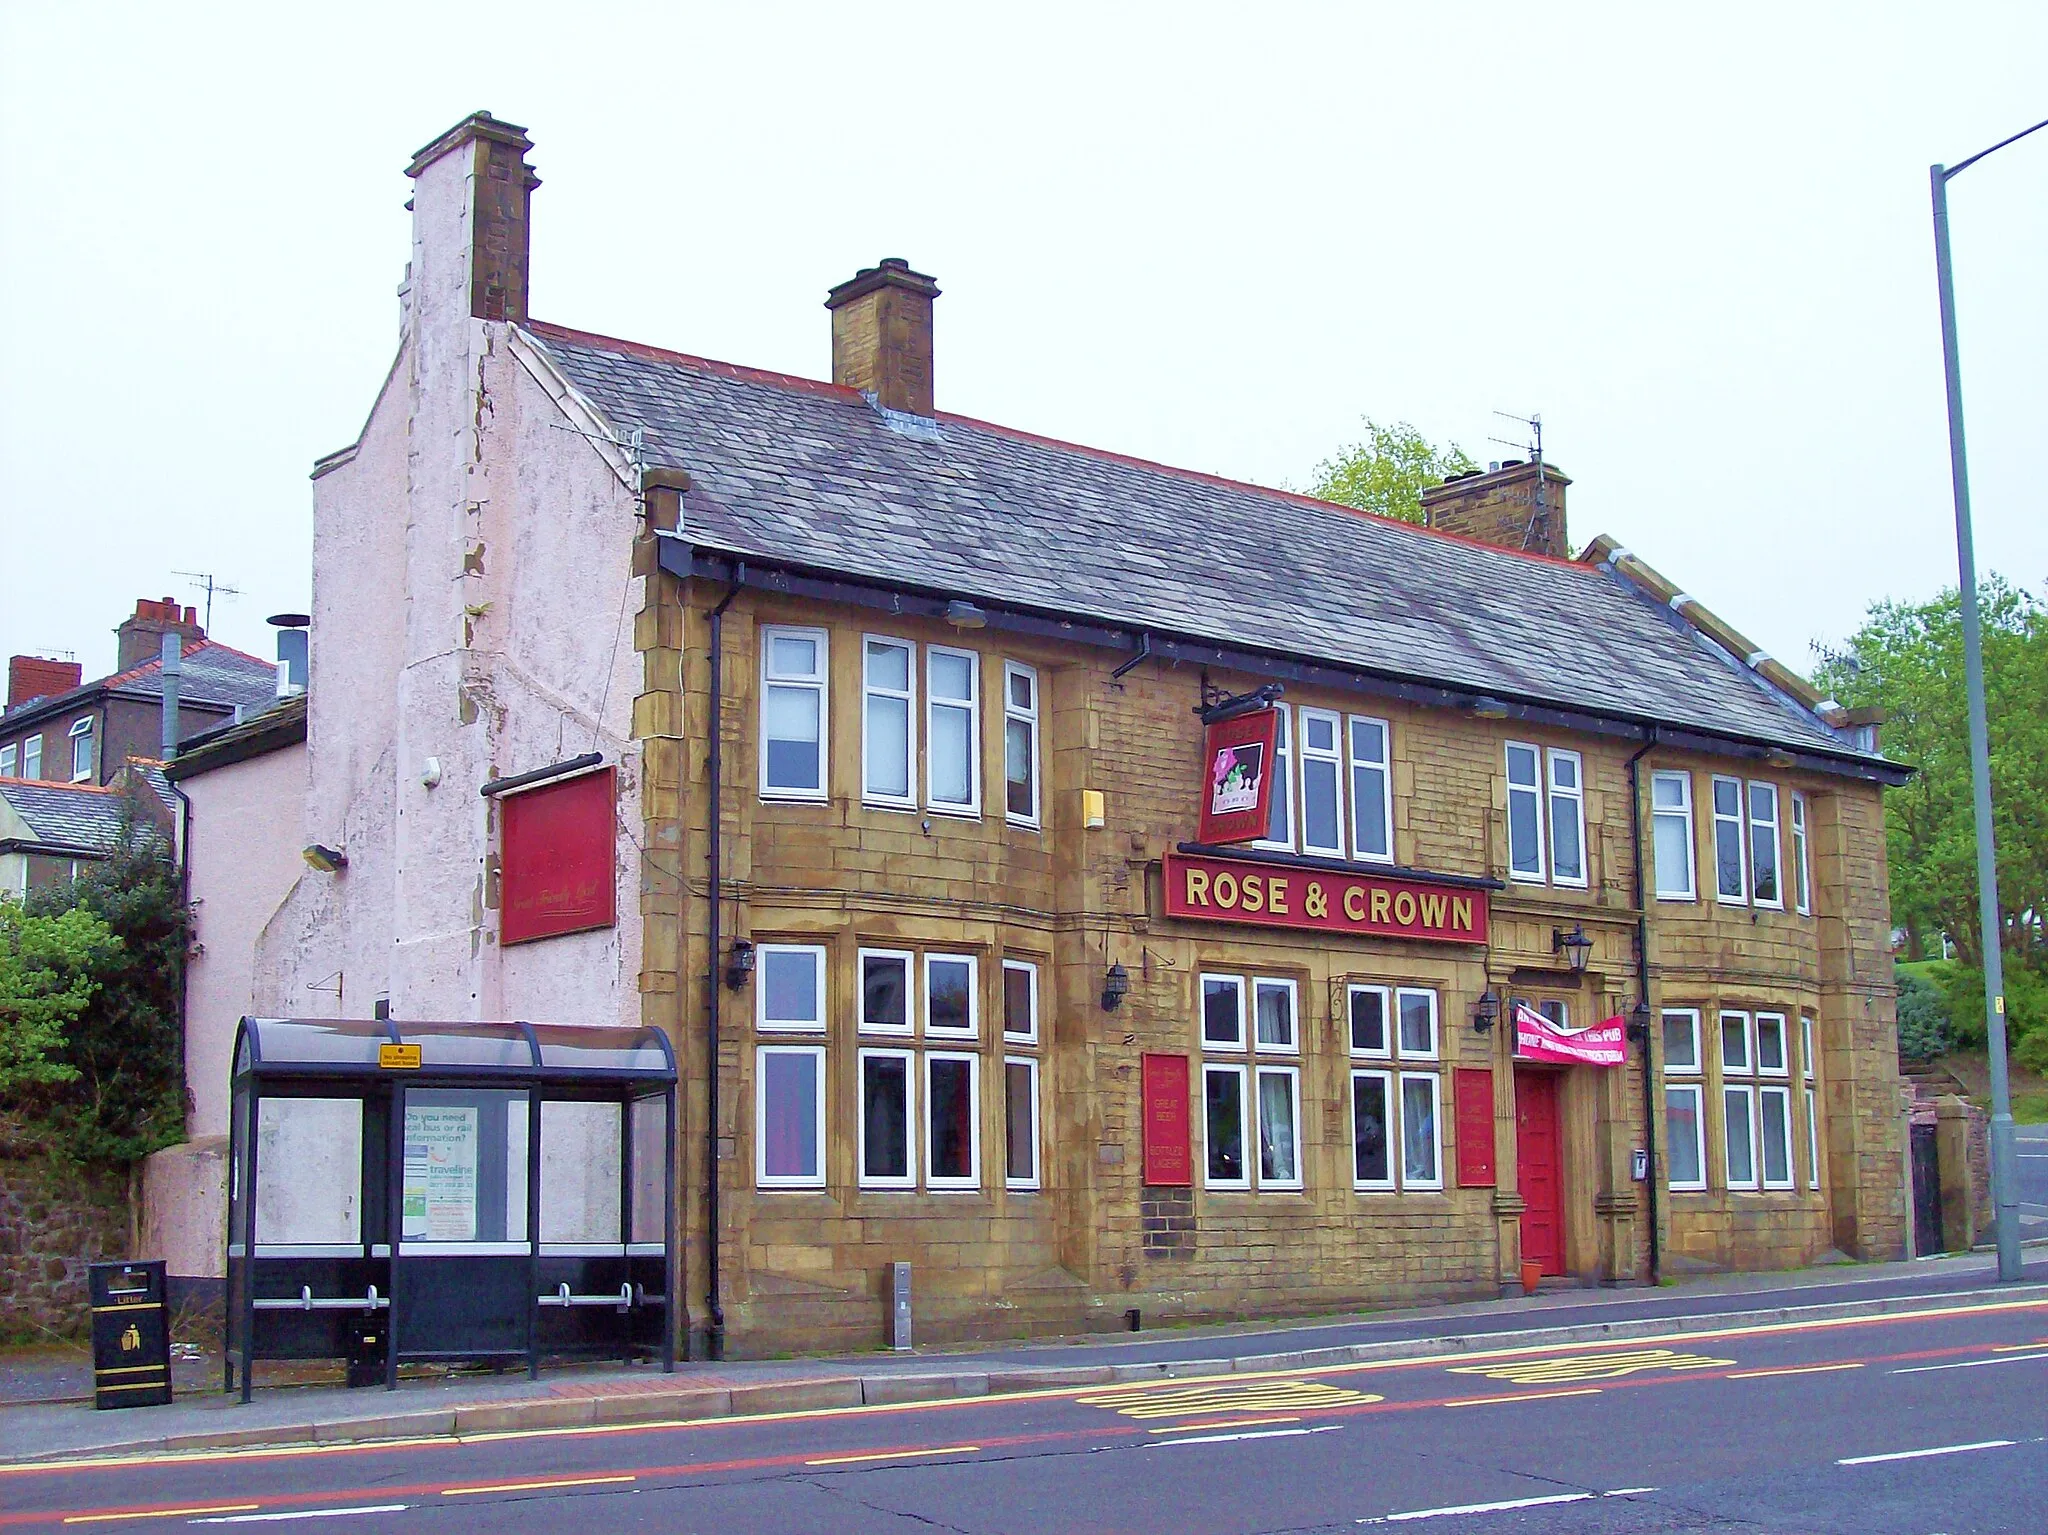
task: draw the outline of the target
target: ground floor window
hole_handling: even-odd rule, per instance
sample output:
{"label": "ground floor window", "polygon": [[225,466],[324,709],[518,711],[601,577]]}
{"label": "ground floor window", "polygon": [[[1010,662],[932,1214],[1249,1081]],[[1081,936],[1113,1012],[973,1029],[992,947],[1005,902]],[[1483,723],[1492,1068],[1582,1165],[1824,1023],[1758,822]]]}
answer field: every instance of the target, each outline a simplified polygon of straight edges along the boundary
{"label": "ground floor window", "polygon": [[822,1046],[758,1046],[756,1066],[756,1132],[757,1180],[762,1187],[822,1187],[825,1182],[825,1052]]}
{"label": "ground floor window", "polygon": [[[1690,1007],[1664,1009],[1662,1019],[1667,1181],[1674,1192],[1702,1192],[1710,1189],[1709,1165],[1715,1166],[1713,1181],[1729,1192],[1790,1192],[1799,1186],[1795,1149],[1801,1137],[1798,1116],[1803,1113],[1809,1188],[1819,1189],[1819,1138],[1811,1021],[1803,1018],[1795,1036],[1783,1011],[1727,1007],[1711,1011]],[[1710,1021],[1711,1051],[1701,1051],[1702,1014]],[[1719,1156],[1710,1162],[1708,1147],[1712,1136],[1719,1135]],[[1795,1092],[1795,1073],[1806,1078],[1803,1091]],[[1717,1107],[1711,1123],[1706,1112],[1709,1103]],[[1801,1060],[1791,1057],[1796,1042]]]}
{"label": "ground floor window", "polygon": [[[1210,1058],[1203,1062],[1204,1185],[1215,1190],[1293,1192],[1304,1187],[1298,986],[1291,978],[1205,973],[1198,976],[1196,1036]],[[1219,1054],[1237,1057],[1226,1061],[1212,1058]]]}
{"label": "ground floor window", "polygon": [[1040,1155],[1039,1064],[1037,1058],[1012,1056],[1004,1061],[1006,1156],[1005,1176],[1007,1187],[1016,1190],[1037,1190],[1040,1186],[1039,1159]]}

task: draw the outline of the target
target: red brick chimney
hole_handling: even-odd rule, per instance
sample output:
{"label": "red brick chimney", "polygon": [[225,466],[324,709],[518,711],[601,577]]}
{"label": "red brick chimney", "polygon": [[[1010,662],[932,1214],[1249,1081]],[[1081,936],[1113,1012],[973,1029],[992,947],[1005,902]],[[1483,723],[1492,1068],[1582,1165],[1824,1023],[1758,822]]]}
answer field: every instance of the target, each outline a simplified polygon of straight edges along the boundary
{"label": "red brick chimney", "polygon": [[832,314],[832,381],[870,393],[883,408],[930,418],[934,413],[932,304],[940,291],[931,277],[914,272],[902,258],[886,258],[875,268],[863,269],[852,279],[831,289],[825,304]]}
{"label": "red brick chimney", "polygon": [[161,655],[162,635],[171,631],[182,635],[187,643],[205,638],[205,632],[196,619],[196,608],[180,606],[175,599],[167,597],[160,600],[138,599],[134,614],[116,629],[118,644],[116,672],[125,672]]}
{"label": "red brick chimney", "polygon": [[[523,321],[528,318],[528,269],[530,246],[530,197],[541,181],[523,160],[533,146],[524,128],[497,120],[487,110],[471,114],[415,154],[406,174],[416,180],[443,158],[456,155],[467,191],[467,253],[460,280],[466,280],[469,314],[479,319]],[[420,270],[413,279],[432,282],[438,274]]]}
{"label": "red brick chimney", "polygon": [[7,708],[11,709],[39,698],[56,696],[79,686],[82,681],[82,664],[77,662],[61,662],[33,656],[17,655],[9,658]]}
{"label": "red brick chimney", "polygon": [[1510,460],[1424,490],[1421,497],[1426,526],[1517,551],[1569,558],[1565,511],[1565,489],[1572,482],[1552,465],[1543,465],[1539,498],[1537,465],[1526,461]]}

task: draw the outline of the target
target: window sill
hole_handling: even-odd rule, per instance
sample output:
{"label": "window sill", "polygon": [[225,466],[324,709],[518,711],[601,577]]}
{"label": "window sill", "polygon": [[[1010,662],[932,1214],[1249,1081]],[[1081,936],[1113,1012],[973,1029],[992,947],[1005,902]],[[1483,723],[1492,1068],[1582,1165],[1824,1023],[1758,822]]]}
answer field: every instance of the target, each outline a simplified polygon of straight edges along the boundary
{"label": "window sill", "polygon": [[830,797],[823,793],[765,790],[760,791],[760,799],[763,804],[824,806],[830,803]]}

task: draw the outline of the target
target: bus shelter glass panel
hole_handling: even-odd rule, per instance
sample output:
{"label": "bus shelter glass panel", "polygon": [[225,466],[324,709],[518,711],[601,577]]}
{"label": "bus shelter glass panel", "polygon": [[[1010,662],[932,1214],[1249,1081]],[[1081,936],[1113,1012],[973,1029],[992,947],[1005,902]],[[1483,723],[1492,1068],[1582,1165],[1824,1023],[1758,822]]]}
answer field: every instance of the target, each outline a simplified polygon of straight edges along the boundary
{"label": "bus shelter glass panel", "polygon": [[265,1096],[258,1102],[256,1150],[261,1179],[257,1195],[255,1238],[259,1257],[276,1248],[304,1249],[341,1246],[358,1250],[362,1242],[362,1189],[364,1106],[360,1098]]}
{"label": "bus shelter glass panel", "polygon": [[530,1103],[526,1090],[468,1089],[407,1089],[404,1098],[401,1240],[410,1251],[477,1244],[524,1247],[528,1240]]}
{"label": "bus shelter glass panel", "polygon": [[[380,1046],[391,1041],[387,1024],[366,1020],[266,1020],[249,1020],[249,1026],[257,1038],[257,1050],[266,1068],[286,1064],[344,1064],[376,1066]],[[248,1061],[239,1060],[237,1071],[248,1070]]]}
{"label": "bus shelter glass panel", "polygon": [[551,1068],[664,1072],[671,1064],[660,1033],[651,1029],[602,1028],[536,1024],[531,1028],[539,1047],[542,1064]]}
{"label": "bus shelter glass panel", "polygon": [[482,1025],[402,1024],[400,1036],[403,1042],[421,1047],[422,1069],[485,1067],[527,1069],[536,1064],[532,1044],[525,1030],[513,1025]]}
{"label": "bus shelter glass panel", "polygon": [[617,1101],[544,1100],[540,1107],[541,1163],[540,1240],[544,1248],[554,1244],[601,1245],[616,1253],[622,1248],[623,1106]]}
{"label": "bus shelter glass panel", "polygon": [[666,1095],[649,1095],[633,1099],[628,1108],[632,1151],[627,1240],[638,1250],[662,1253],[668,1232],[666,1157],[670,1142],[669,1101]]}

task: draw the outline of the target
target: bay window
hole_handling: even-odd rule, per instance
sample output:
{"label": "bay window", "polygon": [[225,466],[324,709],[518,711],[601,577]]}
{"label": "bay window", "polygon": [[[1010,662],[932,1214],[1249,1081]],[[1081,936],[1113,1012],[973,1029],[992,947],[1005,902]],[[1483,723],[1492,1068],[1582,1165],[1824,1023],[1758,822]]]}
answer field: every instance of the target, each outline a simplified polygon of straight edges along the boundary
{"label": "bay window", "polygon": [[1742,812],[1742,784],[1740,780],[1716,775],[1712,780],[1714,839],[1717,891],[1717,901],[1730,904],[1746,904],[1749,894],[1747,854],[1745,849]]}
{"label": "bay window", "polygon": [[1752,781],[1747,784],[1750,862],[1754,904],[1782,909],[1784,902],[1780,882],[1778,829],[1778,791],[1774,784]]}

